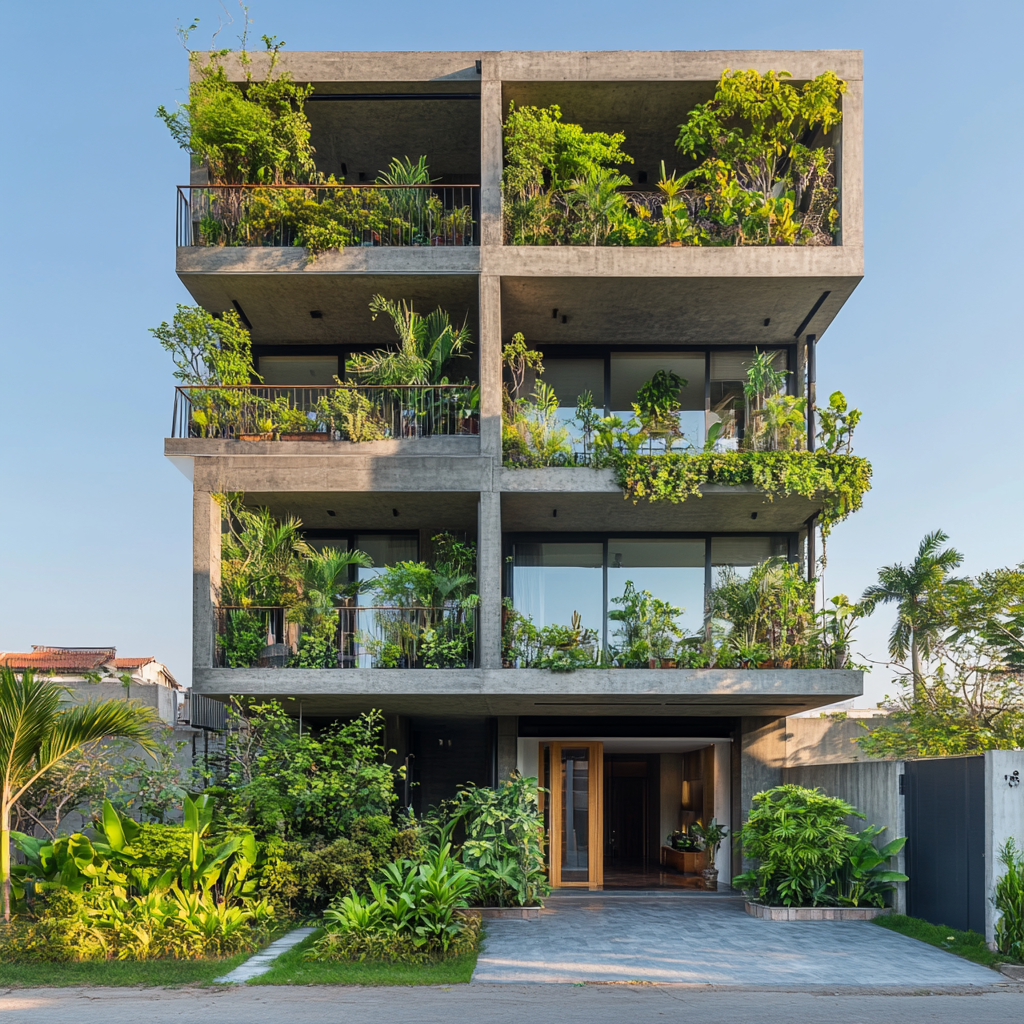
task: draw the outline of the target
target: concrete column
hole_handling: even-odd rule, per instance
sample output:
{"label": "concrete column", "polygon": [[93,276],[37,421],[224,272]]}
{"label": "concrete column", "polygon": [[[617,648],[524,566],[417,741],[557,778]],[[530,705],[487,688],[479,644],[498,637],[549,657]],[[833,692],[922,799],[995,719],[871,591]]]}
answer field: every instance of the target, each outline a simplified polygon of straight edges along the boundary
{"label": "concrete column", "polygon": [[719,883],[722,888],[728,887],[731,881],[732,852],[731,773],[731,748],[733,744],[729,742],[715,742],[714,747],[714,770],[713,775],[715,816],[720,825],[728,828],[729,834],[723,842],[716,860],[716,865],[719,871]]}
{"label": "concrete column", "polygon": [[498,71],[496,54],[482,57],[481,97],[481,242],[484,247],[503,244],[503,228],[501,214],[501,182],[503,159],[502,129],[503,111],[501,82],[497,78]]}
{"label": "concrete column", "polygon": [[480,311],[479,340],[480,408],[480,439],[482,456],[500,460],[501,450],[502,380],[502,353],[500,279],[493,275],[482,275],[479,280],[479,297]]}
{"label": "concrete column", "polygon": [[497,720],[497,772],[499,785],[510,778],[511,774],[516,770],[518,759],[518,716],[499,716]]}
{"label": "concrete column", "polygon": [[481,668],[501,668],[501,574],[502,562],[500,493],[495,491],[484,491],[479,494],[478,517],[477,572],[479,598],[478,615],[478,640],[477,663]]}
{"label": "concrete column", "polygon": [[215,638],[214,609],[219,600],[221,547],[221,515],[220,508],[209,491],[195,490],[193,500],[193,669],[210,668],[214,666]]}
{"label": "concrete column", "polygon": [[[751,808],[754,795],[782,784],[785,754],[786,718],[742,717],[740,721],[740,824],[745,821]],[[744,858],[741,870],[745,870],[752,865]]]}

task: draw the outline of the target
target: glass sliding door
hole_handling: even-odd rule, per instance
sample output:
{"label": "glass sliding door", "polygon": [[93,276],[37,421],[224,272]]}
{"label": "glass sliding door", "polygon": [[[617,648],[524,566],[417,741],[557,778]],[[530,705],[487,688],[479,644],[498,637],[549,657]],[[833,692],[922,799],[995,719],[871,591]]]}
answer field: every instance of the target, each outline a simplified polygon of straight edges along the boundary
{"label": "glass sliding door", "polygon": [[[634,414],[632,406],[637,400],[639,390],[659,369],[674,372],[687,382],[679,391],[681,410],[678,415],[681,438],[675,440],[674,447],[679,449],[688,447],[702,448],[705,436],[704,407],[705,356],[701,353],[689,354],[654,353],[611,353],[610,413],[628,421]],[[665,440],[654,439],[649,450],[654,453],[665,450]]]}
{"label": "glass sliding door", "polygon": [[549,807],[545,807],[545,816],[548,826],[549,878],[553,886],[596,887],[603,884],[603,813],[602,809],[603,775],[603,744],[599,742],[565,741],[542,745],[540,753],[549,781]]}
{"label": "glass sliding door", "polygon": [[[705,559],[706,543],[705,539],[624,539],[610,538],[608,542],[608,564],[607,577],[609,612],[623,606],[615,600],[623,595],[628,580],[639,591],[649,591],[653,596],[683,610],[676,620],[687,636],[699,633],[703,627],[705,607]],[[617,647],[617,622],[608,621],[608,646]]]}
{"label": "glass sliding door", "polygon": [[591,359],[555,359],[545,360],[542,381],[555,392],[558,399],[557,418],[568,431],[573,451],[578,454],[586,450],[583,436],[576,418],[577,405],[581,397],[589,393],[598,416],[603,416],[605,403],[604,372],[604,358]]}
{"label": "glass sliding door", "polygon": [[601,637],[604,613],[603,575],[604,547],[601,542],[519,542],[514,545],[513,560],[513,603],[517,612],[529,617],[538,628],[553,625],[570,626],[574,612],[578,612],[584,629],[593,629]]}

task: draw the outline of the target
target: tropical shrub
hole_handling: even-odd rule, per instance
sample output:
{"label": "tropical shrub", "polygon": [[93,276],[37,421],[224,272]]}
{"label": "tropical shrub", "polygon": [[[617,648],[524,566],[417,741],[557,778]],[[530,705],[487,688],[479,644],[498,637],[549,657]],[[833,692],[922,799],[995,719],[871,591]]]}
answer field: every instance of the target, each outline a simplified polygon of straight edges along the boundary
{"label": "tropical shrub", "polygon": [[44,841],[19,833],[14,838],[26,861],[17,867],[15,896],[22,917],[0,937],[0,949],[11,961],[52,960],[183,958],[226,954],[258,947],[276,910],[260,892],[254,870],[260,857],[257,843],[249,831],[212,845],[208,840],[213,818],[213,799],[205,796],[186,801],[184,826],[143,826],[120,814],[106,800],[94,840],[80,833]]}
{"label": "tropical shrub", "polygon": [[430,811],[421,824],[427,833],[445,836],[460,831],[463,837],[459,855],[463,864],[476,874],[478,881],[472,903],[486,906],[537,906],[549,891],[545,869],[543,816],[539,810],[537,778],[524,778],[516,771],[497,788],[464,785],[455,798]]}
{"label": "tropical shrub", "polygon": [[998,951],[1020,961],[1024,961],[1024,852],[1017,847],[1015,840],[1011,838],[1001,847],[1000,856],[1005,870],[996,883],[993,902],[1000,916],[996,923],[995,939]]}
{"label": "tropical shrub", "polygon": [[752,897],[765,904],[790,906],[865,905],[882,907],[895,882],[907,881],[907,876],[888,869],[888,862],[901,850],[907,839],[900,837],[878,849],[873,842],[884,829],[873,826],[855,834],[844,821],[848,816],[865,817],[843,800],[825,795],[819,790],[788,784],[754,795],[751,812],[739,835],[745,857],[758,861],[757,868],[734,877],[732,885],[748,890]]}
{"label": "tropical shrub", "polygon": [[655,190],[635,190],[620,168],[633,160],[623,150],[625,135],[583,131],[582,126],[563,123],[560,108],[511,107],[504,125],[505,153],[503,188],[506,241],[511,244],[616,245],[830,245],[838,225],[838,196],[834,174],[834,153],[824,140],[842,116],[840,102],[847,85],[829,71],[798,87],[788,83],[789,73],[725,70],[712,100],[694,107],[681,125],[676,146],[692,166],[685,174],[666,173],[664,160]]}
{"label": "tropical shrub", "polygon": [[335,900],[324,914],[326,931],[307,954],[307,959],[324,961],[368,959],[417,962],[457,955],[475,948],[479,934],[479,920],[456,912],[466,906],[478,883],[475,873],[459,864],[452,854],[450,842],[442,841],[429,849],[420,861],[405,859],[388,864],[380,874],[380,881],[370,882],[371,896],[365,896],[354,891]]}

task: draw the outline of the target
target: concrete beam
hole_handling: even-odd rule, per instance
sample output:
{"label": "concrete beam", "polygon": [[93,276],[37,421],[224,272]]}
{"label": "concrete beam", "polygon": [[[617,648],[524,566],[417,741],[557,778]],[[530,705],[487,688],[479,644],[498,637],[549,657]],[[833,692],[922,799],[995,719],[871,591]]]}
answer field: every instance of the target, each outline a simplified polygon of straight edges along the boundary
{"label": "concrete beam", "polygon": [[492,491],[481,491],[479,496],[477,542],[477,581],[480,600],[477,610],[478,629],[477,644],[477,664],[483,669],[501,669],[502,617],[502,540],[500,495]]}
{"label": "concrete beam", "polygon": [[214,664],[215,638],[214,608],[219,603],[221,546],[221,509],[208,490],[196,489],[193,495],[193,670],[212,669]]}

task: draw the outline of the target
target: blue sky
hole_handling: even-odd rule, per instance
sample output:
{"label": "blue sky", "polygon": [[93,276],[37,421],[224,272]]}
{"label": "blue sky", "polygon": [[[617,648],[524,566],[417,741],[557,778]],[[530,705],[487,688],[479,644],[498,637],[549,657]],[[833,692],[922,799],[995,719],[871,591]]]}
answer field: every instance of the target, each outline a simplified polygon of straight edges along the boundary
{"label": "blue sky", "polygon": [[[1022,97],[1018,75],[1024,6],[1018,2],[773,5],[740,1],[634,9],[620,3],[450,2],[440,6],[405,0],[373,5],[253,0],[254,31],[283,37],[290,49],[864,49],[866,85],[866,276],[819,348],[819,395],[840,387],[865,414],[855,447],[875,465],[874,487],[860,514],[836,530],[830,543],[826,591],[858,595],[882,563],[909,559],[925,531],[943,527],[966,556],[966,572],[1022,561],[1022,409],[1020,192]],[[32,643],[116,645],[123,654],[154,654],[187,682],[190,662],[190,484],[160,456],[171,415],[171,366],[147,332],[189,297],[173,274],[174,186],[187,178],[187,161],[152,112],[185,97],[186,58],[174,35],[176,20],[202,19],[195,43],[204,46],[222,10],[212,0],[64,3],[6,9],[8,103],[4,104],[2,303],[0,430],[0,649],[25,649]],[[883,609],[860,628],[858,651],[882,659],[891,614]],[[890,689],[888,672],[876,671],[867,683],[867,704]],[[221,35],[221,45],[233,45],[238,21]]]}

